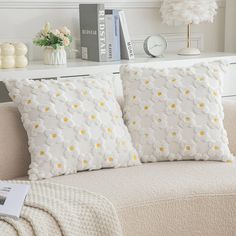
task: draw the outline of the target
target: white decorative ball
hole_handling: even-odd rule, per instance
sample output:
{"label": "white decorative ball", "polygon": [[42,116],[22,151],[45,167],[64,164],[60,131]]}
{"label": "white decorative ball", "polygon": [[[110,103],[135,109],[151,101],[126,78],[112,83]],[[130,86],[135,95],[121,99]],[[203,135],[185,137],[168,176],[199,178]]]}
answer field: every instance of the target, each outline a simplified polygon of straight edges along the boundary
{"label": "white decorative ball", "polygon": [[14,68],[15,66],[15,57],[13,56],[6,56],[2,57],[2,68],[7,69]]}
{"label": "white decorative ball", "polygon": [[2,43],[1,50],[2,56],[14,56],[15,52],[15,48],[12,44],[8,43],[4,43],[3,45]]}
{"label": "white decorative ball", "polygon": [[25,56],[26,55],[28,50],[27,47],[24,43],[16,43],[14,44],[15,48],[15,55],[18,56]]}
{"label": "white decorative ball", "polygon": [[25,68],[28,64],[28,59],[24,56],[16,56],[15,59],[15,67],[18,68]]}

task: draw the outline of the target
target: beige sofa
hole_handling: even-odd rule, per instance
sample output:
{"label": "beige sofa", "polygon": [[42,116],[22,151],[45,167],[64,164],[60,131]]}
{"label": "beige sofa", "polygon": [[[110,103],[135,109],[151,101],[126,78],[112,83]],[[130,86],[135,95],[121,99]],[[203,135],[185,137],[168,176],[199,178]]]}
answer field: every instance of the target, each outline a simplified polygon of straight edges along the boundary
{"label": "beige sofa", "polygon": [[[160,236],[193,236],[206,236],[210,235],[215,236],[221,236],[236,235],[236,164],[232,163],[187,161],[189,162],[170,162],[143,164],[142,166],[116,169],[106,169],[97,171],[83,172],[77,174],[52,178],[48,181],[71,185],[104,195],[113,203],[117,210],[124,231],[124,235]],[[27,137],[21,122],[19,114],[15,106],[11,103],[0,104],[0,179],[13,179],[20,178],[26,179],[27,171],[30,160],[30,156],[27,149]],[[228,132],[231,151],[236,155],[236,133],[234,129],[236,122],[236,102],[229,101],[224,102],[225,116],[225,126]]]}

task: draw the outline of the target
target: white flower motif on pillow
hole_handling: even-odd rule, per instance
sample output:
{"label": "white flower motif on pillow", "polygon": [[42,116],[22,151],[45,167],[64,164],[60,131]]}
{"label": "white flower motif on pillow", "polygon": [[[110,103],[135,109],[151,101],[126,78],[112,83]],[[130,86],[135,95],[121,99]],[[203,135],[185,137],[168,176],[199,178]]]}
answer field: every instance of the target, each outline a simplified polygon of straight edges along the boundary
{"label": "white flower motif on pillow", "polygon": [[65,153],[65,157],[69,158],[72,157],[78,158],[80,153],[80,150],[79,146],[77,142],[73,141],[74,142],[65,142],[64,145]]}
{"label": "white flower motif on pillow", "polygon": [[193,157],[195,156],[197,152],[196,147],[196,146],[195,142],[191,141],[183,141],[181,144],[181,150],[182,156],[186,158]]}
{"label": "white flower motif on pillow", "polygon": [[106,139],[113,139],[115,137],[115,133],[117,133],[113,130],[112,126],[105,125],[101,126],[103,135],[103,137]]}
{"label": "white flower motif on pillow", "polygon": [[67,101],[67,104],[68,112],[74,113],[78,113],[79,111],[79,113],[83,111],[83,107],[82,103],[78,100],[73,100],[75,101]]}
{"label": "white flower motif on pillow", "polygon": [[179,116],[179,125],[182,127],[192,127],[196,126],[196,119],[195,121],[196,117],[195,114],[191,112],[190,113],[186,113],[182,112]]}
{"label": "white flower motif on pillow", "polygon": [[209,134],[209,130],[207,126],[202,126],[204,127],[195,128],[195,136],[194,136],[196,141],[201,141],[205,142],[209,141],[210,137]]}
{"label": "white flower motif on pillow", "polygon": [[157,143],[155,146],[155,150],[157,154],[160,159],[165,158],[167,158],[169,154],[169,148],[167,143],[165,142],[160,142],[162,143]]}
{"label": "white flower motif on pillow", "polygon": [[32,110],[33,109],[35,108],[33,107],[37,107],[39,103],[37,102],[34,95],[29,96],[23,97],[22,102],[24,105],[23,109],[24,109],[25,112],[28,112]]}
{"label": "white flower motif on pillow", "polygon": [[217,115],[211,114],[209,114],[208,117],[208,125],[212,128],[220,128],[220,127],[222,124],[221,118]]}
{"label": "white flower motif on pillow", "polygon": [[49,145],[57,143],[62,143],[63,141],[62,131],[58,129],[56,130],[50,130],[50,129],[45,132],[45,133],[47,137],[47,142]]}
{"label": "white flower motif on pillow", "polygon": [[180,99],[183,100],[187,99],[192,100],[196,99],[195,98],[195,91],[194,87],[190,86],[186,87],[184,87],[180,89],[181,93],[180,94]]}
{"label": "white flower motif on pillow", "polygon": [[181,111],[180,106],[180,102],[177,100],[168,100],[166,103],[166,113],[169,114],[177,114]]}
{"label": "white flower motif on pillow", "polygon": [[91,140],[92,150],[93,154],[98,155],[96,154],[102,155],[100,154],[104,153],[105,146],[104,141],[103,139],[97,140],[93,140],[95,139]]}
{"label": "white flower motif on pillow", "polygon": [[20,100],[21,102],[20,90],[16,88],[14,88],[10,93],[9,91],[9,95],[15,103],[19,104]]}
{"label": "white flower motif on pillow", "polygon": [[141,163],[140,164],[137,152],[130,152],[129,155],[130,157],[128,165],[131,166],[133,166],[135,164],[136,165],[140,165]]}
{"label": "white flower motif on pillow", "polygon": [[47,103],[49,104],[40,105],[38,108],[40,112],[40,116],[42,117],[47,116],[54,116],[52,117],[56,116],[57,112],[56,113],[55,105],[52,103]]}
{"label": "white flower motif on pillow", "polygon": [[59,114],[58,113],[57,118],[59,122],[59,126],[62,128],[69,127],[71,127],[71,128],[75,126],[75,122],[73,120],[72,114],[71,116],[68,112],[67,114],[65,113],[66,114],[61,115],[63,114]]}
{"label": "white flower motif on pillow", "polygon": [[135,120],[133,119],[134,120],[129,120],[128,122],[128,126],[130,130],[140,130],[141,126],[141,120],[138,116]]}
{"label": "white flower motif on pillow", "polygon": [[168,157],[169,160],[171,161],[175,161],[175,160],[179,161],[183,159],[182,155],[181,155],[178,153],[170,153]]}
{"label": "white flower motif on pillow", "polygon": [[117,148],[120,152],[124,152],[126,149],[127,151],[127,149],[129,145],[127,141],[128,140],[126,140],[122,138],[117,138],[116,143],[117,144]]}
{"label": "white flower motif on pillow", "polygon": [[195,102],[195,106],[194,108],[195,112],[200,113],[207,113],[209,110],[209,103],[207,99],[201,98],[203,99],[197,99],[193,102]]}
{"label": "white flower motif on pillow", "polygon": [[153,89],[153,93],[152,100],[155,102],[159,101],[163,101],[167,99],[167,89],[163,88],[157,88],[159,89],[154,90],[156,89]]}
{"label": "white flower motif on pillow", "polygon": [[42,147],[38,147],[34,145],[31,142],[29,149],[31,153],[32,151],[33,157],[35,162],[39,163],[46,162],[52,159],[52,154],[51,156],[50,150],[48,145],[43,145]]}
{"label": "white flower motif on pillow", "polygon": [[90,126],[92,124],[101,125],[102,122],[101,121],[98,113],[94,111],[95,112],[89,112],[91,113],[86,112],[85,115],[85,120],[88,126]]}
{"label": "white flower motif on pillow", "polygon": [[173,87],[176,88],[181,88],[182,86],[182,84],[180,78],[173,76],[168,78],[168,83],[166,83],[167,88],[169,88],[169,89]]}
{"label": "white flower motif on pillow", "polygon": [[198,88],[202,86],[203,87],[208,88],[209,86],[207,77],[204,75],[197,75],[195,78],[194,85],[197,89]]}
{"label": "white flower motif on pillow", "polygon": [[215,89],[209,88],[209,97],[208,95],[209,100],[214,102],[215,101],[220,101],[221,99],[220,93],[221,95],[221,93]]}
{"label": "white flower motif on pillow", "polygon": [[168,126],[167,117],[168,116],[162,113],[157,113],[153,115],[153,120],[152,125],[154,129],[156,127],[164,129],[165,128]]}
{"label": "white flower motif on pillow", "polygon": [[169,128],[167,131],[167,139],[169,142],[178,141],[176,142],[181,141],[182,137],[181,133],[181,129],[177,127],[175,128]]}
{"label": "white flower motif on pillow", "polygon": [[35,81],[35,83],[32,89],[32,93],[36,95],[38,95],[42,93],[49,93],[50,91],[49,87],[45,84],[43,84],[40,82],[39,81]]}
{"label": "white flower motif on pillow", "polygon": [[82,125],[80,126],[76,126],[75,128],[76,136],[78,140],[90,140],[91,138],[91,134],[89,130],[89,127],[86,125]]}
{"label": "white flower motif on pillow", "polygon": [[96,109],[99,111],[104,111],[105,110],[106,111],[107,110],[107,106],[106,101],[101,99],[102,100],[97,100],[96,103]]}
{"label": "white flower motif on pillow", "polygon": [[138,95],[139,94],[133,94],[129,96],[128,99],[129,103],[138,104],[140,103],[140,99]]}
{"label": "white flower motif on pillow", "polygon": [[50,161],[51,165],[51,171],[53,176],[57,175],[61,175],[66,173],[67,167],[67,163],[65,159],[61,158],[60,159],[58,158],[56,159],[54,159]]}
{"label": "white flower motif on pillow", "polygon": [[68,98],[65,95],[64,91],[60,89],[58,89],[56,90],[51,93],[50,92],[52,102],[61,101],[66,102]]}
{"label": "white flower motif on pillow", "polygon": [[218,159],[218,160],[222,159],[222,156],[224,156],[224,150],[222,145],[223,144],[218,142],[214,143],[211,143],[213,142],[209,143],[209,148],[208,153],[211,159]]}
{"label": "white flower motif on pillow", "polygon": [[118,158],[116,154],[114,153],[110,153],[112,154],[109,154],[104,157],[103,165],[106,169],[107,168],[113,167],[118,165],[118,161],[117,160]]}
{"label": "white flower motif on pillow", "polygon": [[89,170],[91,165],[92,165],[93,161],[91,160],[93,160],[93,156],[89,153],[88,154],[84,155],[86,154],[81,154],[79,157],[77,164],[77,169],[82,170]]}
{"label": "white flower motif on pillow", "polygon": [[141,108],[142,112],[144,112],[144,114],[148,114],[146,115],[151,114],[153,113],[153,108],[152,110],[153,103],[150,101],[146,102],[140,101],[139,105]]}
{"label": "white flower motif on pillow", "polygon": [[[42,119],[38,119],[38,120],[30,122],[28,126],[28,129],[29,127],[31,131],[31,135],[33,136],[37,136],[39,134],[43,133],[46,129],[44,123]],[[26,124],[27,126],[27,123]]]}
{"label": "white flower motif on pillow", "polygon": [[153,87],[153,81],[151,77],[149,78],[147,78],[143,80],[142,78],[140,85],[140,90],[144,90],[147,89],[151,90]]}

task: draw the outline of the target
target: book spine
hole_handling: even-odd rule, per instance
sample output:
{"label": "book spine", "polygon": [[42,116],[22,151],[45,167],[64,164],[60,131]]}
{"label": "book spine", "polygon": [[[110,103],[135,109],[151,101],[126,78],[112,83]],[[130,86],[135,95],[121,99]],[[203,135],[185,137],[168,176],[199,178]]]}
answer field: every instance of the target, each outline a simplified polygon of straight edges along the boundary
{"label": "book spine", "polygon": [[128,27],[124,11],[119,11],[120,22],[121,32],[121,58],[124,59],[134,59],[134,52],[132,44],[129,33],[128,28]]}
{"label": "book spine", "polygon": [[106,43],[107,59],[108,61],[112,61],[113,57],[113,21],[112,10],[106,10],[105,13],[106,32]]}
{"label": "book spine", "polygon": [[98,36],[99,54],[99,61],[103,62],[106,61],[107,61],[106,41],[106,32],[105,15],[105,11],[104,4],[97,4],[97,8],[98,24]]}
{"label": "book spine", "polygon": [[106,41],[107,57],[108,61],[115,61],[120,60],[120,31],[119,18],[119,14],[117,10],[105,10],[106,28]]}

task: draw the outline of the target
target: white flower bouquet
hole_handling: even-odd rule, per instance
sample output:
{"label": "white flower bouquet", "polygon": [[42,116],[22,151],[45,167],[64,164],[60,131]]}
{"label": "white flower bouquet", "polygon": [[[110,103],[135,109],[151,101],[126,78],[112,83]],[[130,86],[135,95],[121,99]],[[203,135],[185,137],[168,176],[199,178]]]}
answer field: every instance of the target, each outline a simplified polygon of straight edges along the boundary
{"label": "white flower bouquet", "polygon": [[72,41],[71,31],[66,27],[65,26],[59,29],[51,29],[51,27],[49,23],[46,23],[43,29],[37,34],[35,39],[33,41],[34,44],[41,47],[52,47],[53,49],[57,49],[61,47],[68,47],[71,45]]}

